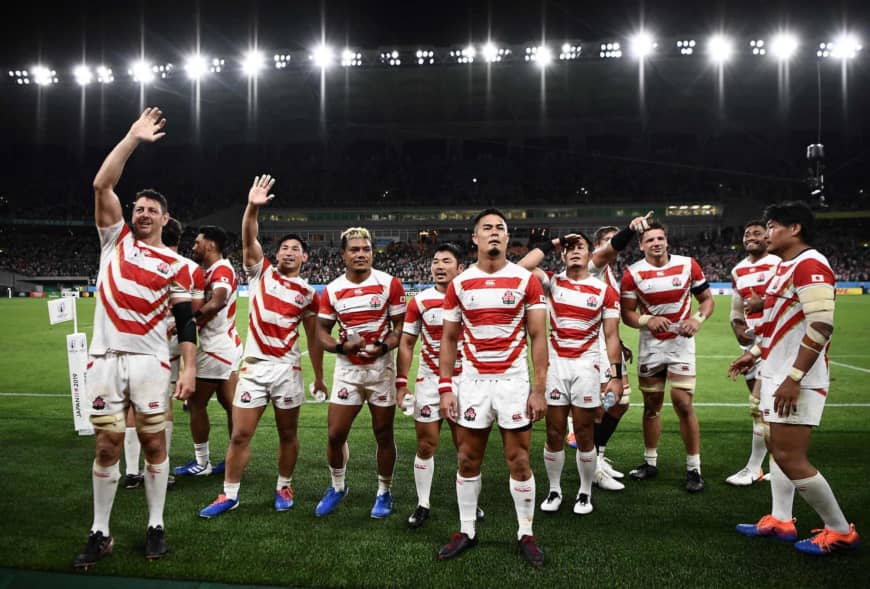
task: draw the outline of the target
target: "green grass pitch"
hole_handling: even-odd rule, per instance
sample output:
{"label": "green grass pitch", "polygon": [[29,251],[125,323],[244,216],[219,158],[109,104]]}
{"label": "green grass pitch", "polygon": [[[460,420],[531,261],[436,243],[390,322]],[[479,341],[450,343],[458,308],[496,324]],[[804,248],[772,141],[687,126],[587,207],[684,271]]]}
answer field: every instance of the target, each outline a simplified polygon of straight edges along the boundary
{"label": "green grass pitch", "polygon": [[[815,559],[798,554],[790,545],[770,540],[751,540],[734,533],[735,523],[753,521],[769,511],[770,495],[767,482],[744,488],[727,487],[723,479],[743,466],[748,456],[751,433],[745,384],[725,379],[726,367],[739,351],[727,323],[728,299],[718,296],[716,312],[698,334],[698,414],[701,427],[703,472],[708,488],[694,497],[683,490],[685,456],[673,411],[665,405],[658,480],[642,483],[629,481],[621,494],[594,490],[595,512],[582,518],[572,514],[570,501],[553,517],[536,511],[535,532],[548,560],[543,570],[531,570],[514,551],[516,523],[499,436],[494,433],[484,465],[481,504],[487,515],[478,532],[480,546],[452,562],[436,562],[436,551],[459,526],[454,487],[455,453],[445,427],[437,455],[431,519],[421,530],[409,530],[405,520],[416,504],[413,480],[414,433],[412,419],[396,414],[398,457],[394,487],[396,513],[384,521],[368,517],[376,489],[374,445],[367,412],[361,412],[350,438],[349,495],[333,516],[316,518],[312,510],[330,481],[325,463],[326,404],[305,404],[300,421],[300,458],[294,478],[297,505],[288,513],[275,513],[271,505],[276,473],[276,438],[271,411],[266,412],[252,444],[252,459],[242,482],[240,508],[215,520],[201,520],[197,512],[220,492],[222,480],[215,477],[180,480],[167,498],[166,527],[172,553],[162,561],[148,562],[141,556],[147,518],[143,491],[119,488],[111,521],[115,552],[87,574],[112,576],[293,586],[542,587],[713,587],[774,586],[779,587],[870,586],[870,559],[867,547],[854,554]],[[0,509],[3,531],[0,535],[0,567],[71,573],[71,560],[84,541],[92,518],[90,470],[94,439],[73,433],[64,342],[72,323],[49,327],[44,300],[2,299],[0,305],[3,352],[0,356]],[[831,359],[833,382],[822,424],[814,434],[810,458],[829,480],[848,518],[870,539],[870,389],[870,297],[839,297]],[[632,366],[633,405],[607,449],[619,470],[627,470],[641,461],[640,398]],[[187,417],[178,407],[171,463],[176,466],[193,456]],[[541,422],[534,429],[532,459],[539,503],[548,490],[542,457],[544,428]],[[212,403],[212,456],[221,456],[227,445],[226,427],[219,405]],[[802,538],[822,523],[797,495],[794,512]],[[577,492],[578,476],[570,453],[562,480],[567,498]],[[80,327],[90,335],[93,299],[79,300]],[[637,332],[622,326],[623,338],[634,348]],[[246,318],[247,300],[239,300],[239,318]],[[327,380],[332,374],[332,357],[327,353]],[[312,373],[306,359],[306,383]]]}

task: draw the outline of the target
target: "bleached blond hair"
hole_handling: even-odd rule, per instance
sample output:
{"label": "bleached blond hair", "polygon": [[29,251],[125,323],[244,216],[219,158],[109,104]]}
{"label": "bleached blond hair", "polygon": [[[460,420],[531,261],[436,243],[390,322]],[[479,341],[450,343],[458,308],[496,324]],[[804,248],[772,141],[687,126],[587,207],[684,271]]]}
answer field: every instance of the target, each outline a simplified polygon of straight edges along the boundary
{"label": "bleached blond hair", "polygon": [[351,227],[342,232],[341,237],[341,249],[345,251],[348,240],[355,239],[365,239],[372,243],[372,237],[370,231],[364,227]]}

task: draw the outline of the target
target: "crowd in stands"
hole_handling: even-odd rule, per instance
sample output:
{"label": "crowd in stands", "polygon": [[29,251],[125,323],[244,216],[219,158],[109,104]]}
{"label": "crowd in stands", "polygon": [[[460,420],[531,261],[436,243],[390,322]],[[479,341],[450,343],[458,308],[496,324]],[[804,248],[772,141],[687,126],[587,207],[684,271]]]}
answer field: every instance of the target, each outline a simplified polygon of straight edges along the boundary
{"label": "crowd in stands", "polygon": [[[92,284],[97,276],[99,251],[97,233],[92,227],[39,227],[7,226],[0,229],[0,270],[11,271],[28,276],[87,276]],[[820,222],[817,227],[816,247],[829,258],[839,281],[870,281],[870,226],[863,222],[854,220]],[[690,237],[670,237],[670,252],[696,257],[710,282],[726,282],[730,280],[730,270],[744,255],[741,244],[742,228],[732,227],[715,234],[708,233]],[[375,253],[374,267],[398,277],[406,284],[430,283],[431,243],[395,242]],[[345,271],[338,245],[312,244],[309,261],[303,269],[303,275],[313,284],[325,284]],[[241,284],[247,283],[242,266],[240,236],[231,233],[226,253],[236,269]],[[620,257],[616,265],[618,272],[641,255],[634,243]],[[516,261],[528,251],[528,244],[523,240],[512,241],[509,258]],[[189,227],[182,240],[180,251],[189,256],[196,230]],[[561,267],[559,257],[551,253],[542,267],[556,271]],[[271,257],[276,245],[274,238],[263,237],[264,251]],[[473,263],[474,254],[469,243],[458,244],[467,251],[466,264]]]}

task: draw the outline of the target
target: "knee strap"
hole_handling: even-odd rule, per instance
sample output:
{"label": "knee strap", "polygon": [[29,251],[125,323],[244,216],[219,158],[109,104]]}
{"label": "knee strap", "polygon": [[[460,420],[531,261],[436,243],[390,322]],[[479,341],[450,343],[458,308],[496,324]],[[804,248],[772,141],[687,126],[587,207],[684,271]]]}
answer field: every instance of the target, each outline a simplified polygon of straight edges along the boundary
{"label": "knee strap", "polygon": [[94,428],[93,429],[106,431],[114,433],[124,433],[126,428],[125,414],[122,412],[110,415],[90,415],[89,419]]}
{"label": "knee strap", "polygon": [[165,429],[166,416],[164,412],[159,413],[147,414],[136,413],[136,423],[137,431],[141,433],[154,434],[164,431]]}

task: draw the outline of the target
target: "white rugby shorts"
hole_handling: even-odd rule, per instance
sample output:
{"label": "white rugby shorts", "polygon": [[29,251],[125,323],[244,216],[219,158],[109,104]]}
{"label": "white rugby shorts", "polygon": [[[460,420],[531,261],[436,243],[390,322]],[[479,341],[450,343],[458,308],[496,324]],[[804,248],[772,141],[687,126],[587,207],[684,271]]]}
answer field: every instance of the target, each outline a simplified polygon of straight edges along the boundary
{"label": "white rugby shorts", "polygon": [[547,375],[547,391],[546,396],[548,406],[573,406],[586,409],[592,409],[601,406],[599,358],[594,354],[589,354],[576,358],[564,358],[551,355]]}
{"label": "white rugby shorts", "polygon": [[247,358],[241,367],[232,405],[243,409],[264,407],[271,401],[276,409],[288,410],[301,406],[305,398],[301,367],[286,363]]}
{"label": "white rugby shorts", "polygon": [[90,413],[96,415],[112,415],[125,412],[130,403],[140,414],[153,414],[166,412],[168,407],[167,391],[170,377],[170,364],[152,355],[117,352],[108,352],[104,355],[90,357],[86,374],[86,389],[91,408]]}
{"label": "white rugby shorts", "polygon": [[333,376],[333,382],[329,402],[341,405],[361,405],[365,402],[378,407],[387,407],[396,405],[395,370],[393,364],[379,364],[375,366],[364,366],[336,367]]}
{"label": "white rugby shorts", "polygon": [[496,421],[501,429],[521,429],[530,425],[531,421],[527,413],[527,405],[530,392],[530,383],[527,377],[520,377],[497,379],[488,379],[462,376],[460,379],[457,394],[458,415],[457,424],[472,429],[487,429]]}

